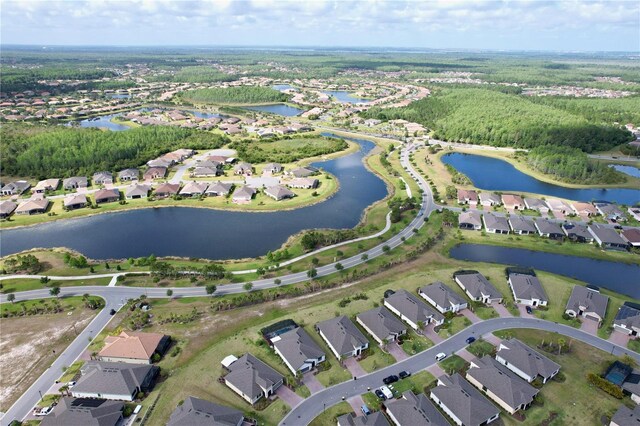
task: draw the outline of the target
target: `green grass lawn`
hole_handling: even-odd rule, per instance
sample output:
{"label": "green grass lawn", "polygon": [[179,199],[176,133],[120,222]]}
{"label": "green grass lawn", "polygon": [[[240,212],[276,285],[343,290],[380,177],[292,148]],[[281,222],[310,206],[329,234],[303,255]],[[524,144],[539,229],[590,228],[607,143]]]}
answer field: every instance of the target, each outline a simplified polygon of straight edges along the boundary
{"label": "green grass lawn", "polygon": [[39,279],[9,279],[1,281],[3,287],[0,292],[7,294],[8,293],[19,292],[44,288],[50,288],[56,286],[60,287],[77,286],[105,286],[109,284],[111,278],[93,278],[91,279],[87,279],[68,281],[62,281],[52,280],[46,283],[42,283]]}
{"label": "green grass lawn", "polygon": [[432,342],[424,336],[418,335],[411,329],[406,337],[403,342],[401,346],[406,353],[411,356],[423,351],[434,345]]}
{"label": "green grass lawn", "polygon": [[370,340],[369,350],[371,354],[364,359],[358,362],[364,370],[369,373],[392,364],[396,362],[392,355],[384,352],[374,343]]}
{"label": "green grass lawn", "polygon": [[467,350],[475,356],[481,358],[486,355],[492,355],[497,348],[490,343],[481,339],[479,339],[467,346]]}
{"label": "green grass lawn", "polygon": [[636,352],[640,353],[640,339],[636,339],[638,338],[631,340],[628,343],[627,347],[632,350]]}
{"label": "green grass lawn", "polygon": [[492,307],[483,305],[484,304],[477,304],[477,305],[473,307],[473,312],[480,318],[484,320],[485,320],[493,318],[497,318],[499,315]]}
{"label": "green grass lawn", "polygon": [[[79,296],[74,296],[74,297],[39,299],[22,301],[18,301],[14,303],[6,303],[0,304],[0,316],[21,316],[30,312],[38,311],[47,312],[52,312],[57,303],[63,311],[72,311],[78,309],[82,309],[84,304],[83,298]],[[94,296],[90,296],[90,299],[94,300],[100,304],[104,303],[101,298]]]}
{"label": "green grass lawn", "polygon": [[460,372],[468,367],[468,362],[464,360],[464,359],[457,355],[454,354],[449,356],[442,361],[438,363],[441,368],[448,374],[451,374],[451,372]]}
{"label": "green grass lawn", "polygon": [[329,364],[331,366],[326,370],[322,371],[317,374],[316,373],[316,377],[323,386],[328,387],[352,379],[351,373],[345,368],[343,368],[335,358],[330,358],[331,354],[327,353],[327,360],[324,362]]}
{"label": "green grass lawn", "polygon": [[446,339],[451,336],[456,334],[472,324],[469,319],[461,315],[459,315],[449,320],[445,320],[445,323],[441,327],[438,333],[441,337]]}
{"label": "green grass lawn", "polygon": [[75,376],[79,373],[80,369],[84,363],[84,361],[76,361],[70,366],[65,370],[63,374],[59,380],[61,384],[63,384],[68,383],[68,382],[73,380]]}
{"label": "green grass lawn", "polygon": [[337,418],[342,415],[347,414],[353,412],[351,406],[346,402],[340,402],[340,403],[330,407],[327,407],[322,414],[315,418],[308,426],[334,426],[337,422]]}

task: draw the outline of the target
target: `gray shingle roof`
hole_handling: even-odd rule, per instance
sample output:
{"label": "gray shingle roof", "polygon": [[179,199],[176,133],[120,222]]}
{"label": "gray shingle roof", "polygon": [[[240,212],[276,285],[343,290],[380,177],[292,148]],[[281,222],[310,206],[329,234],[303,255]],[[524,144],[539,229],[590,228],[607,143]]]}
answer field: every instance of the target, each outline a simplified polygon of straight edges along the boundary
{"label": "gray shingle roof", "polygon": [[614,229],[596,225],[590,225],[589,228],[590,233],[596,238],[600,240],[602,243],[626,246],[628,244],[622,238]]}
{"label": "gray shingle roof", "polygon": [[224,195],[228,194],[231,189],[233,185],[232,183],[226,183],[218,181],[209,185],[206,191],[207,194],[214,193],[220,195]]}
{"label": "gray shingle roof", "polygon": [[512,273],[508,276],[516,298],[520,299],[529,300],[537,299],[545,301],[548,301],[547,296],[538,278],[532,275],[524,274]]}
{"label": "gray shingle roof", "polygon": [[246,395],[254,398],[262,392],[262,389],[266,389],[283,380],[283,376],[271,367],[266,364],[249,353],[247,353],[227,367],[230,371],[225,377],[226,380]]}
{"label": "gray shingle roof", "polygon": [[17,204],[11,201],[7,200],[0,202],[0,214],[2,214],[6,215],[10,214],[17,208]]}
{"label": "gray shingle roof", "polygon": [[536,232],[536,228],[532,220],[525,218],[519,215],[511,215],[508,221],[511,227],[514,232],[527,232],[532,233]]}
{"label": "gray shingle roof", "polygon": [[124,403],[120,401],[111,401],[103,399],[85,398],[77,398],[63,397],[51,413],[42,419],[41,426],[70,426],[74,425],[91,426],[116,426],[122,417],[122,411],[124,407]]}
{"label": "gray shingle roof", "polygon": [[356,348],[361,347],[368,343],[368,340],[349,318],[345,316],[341,316],[318,323],[316,326],[322,333],[338,353],[343,354],[353,352]]}
{"label": "gray shingle roof", "polygon": [[604,319],[608,302],[608,297],[596,291],[583,286],[576,285],[574,286],[570,297],[566,306],[566,310],[572,310],[577,313],[582,310],[587,313],[592,312]]}
{"label": "gray shingle roof", "polygon": [[72,394],[82,394],[86,393],[107,394],[132,395],[137,388],[141,388],[143,383],[149,374],[155,374],[157,367],[147,364],[133,364],[114,362],[88,361],[81,369],[82,375],[72,390]]}
{"label": "gray shingle roof", "polygon": [[183,404],[178,406],[173,412],[166,426],[237,426],[244,417],[242,412],[236,409],[213,403],[209,401],[193,397],[188,397]]}
{"label": "gray shingle roof", "polygon": [[425,294],[439,306],[446,308],[456,305],[466,304],[466,300],[461,296],[443,283],[438,281],[420,288],[419,292]]}
{"label": "gray shingle roof", "polygon": [[285,198],[295,197],[295,193],[285,187],[281,185],[274,185],[276,186],[269,187],[265,189],[265,193],[278,200]]}
{"label": "gray shingle roof", "polygon": [[464,425],[479,425],[499,413],[498,409],[472,385],[457,373],[451,376],[443,376],[438,379],[444,384],[439,385],[431,390],[432,394],[436,396]]}
{"label": "gray shingle roof", "polygon": [[428,323],[430,318],[436,321],[440,321],[444,319],[444,316],[414,295],[405,290],[399,290],[385,299],[386,302],[393,307],[410,320],[416,324],[420,322]]}
{"label": "gray shingle roof", "polygon": [[508,221],[505,217],[499,216],[489,213],[484,213],[483,216],[484,222],[487,229],[494,229],[509,232],[510,230]]}
{"label": "gray shingle roof", "polygon": [[506,360],[507,362],[531,377],[535,377],[539,375],[546,378],[551,377],[556,371],[560,369],[560,365],[547,358],[515,338],[502,341],[496,356]]}
{"label": "gray shingle roof", "polygon": [[384,307],[379,307],[358,314],[357,318],[365,324],[368,329],[382,340],[387,338],[390,334],[399,334],[406,332],[406,328],[402,322],[393,315],[393,313]]}
{"label": "gray shingle roof", "polygon": [[569,224],[563,224],[562,228],[566,236],[573,239],[583,239],[587,241],[593,241],[593,236],[589,232],[587,227],[580,224],[573,223]]}
{"label": "gray shingle roof", "polygon": [[565,235],[559,225],[546,219],[539,219],[535,221],[535,225],[538,230],[540,234],[561,235]]}
{"label": "gray shingle roof", "polygon": [[355,414],[351,413],[340,416],[337,420],[337,424],[340,426],[389,426],[390,424],[382,413],[383,412],[376,412],[366,416],[362,416],[356,417]]}
{"label": "gray shingle roof", "polygon": [[471,362],[471,366],[467,372],[467,377],[471,377],[511,407],[516,408],[522,405],[531,403],[538,392],[538,390],[522,379],[490,356],[487,355],[480,359],[475,359]]}
{"label": "gray shingle roof", "polygon": [[633,410],[629,408],[622,404],[611,420],[611,424],[615,424],[618,426],[638,426],[640,423],[640,405],[636,406]]}
{"label": "gray shingle roof", "polygon": [[416,395],[411,391],[405,391],[401,399],[392,400],[384,404],[387,409],[400,424],[400,426],[449,426],[450,424],[442,414],[438,410],[434,404],[422,393]]}
{"label": "gray shingle roof", "polygon": [[87,187],[88,183],[88,181],[87,177],[86,177],[76,176],[78,177],[73,177],[67,178],[63,180],[63,187],[65,188],[80,187]]}
{"label": "gray shingle roof", "polygon": [[480,214],[476,211],[467,211],[461,213],[459,217],[458,224],[469,224],[475,227],[482,227],[482,219]]}
{"label": "gray shingle roof", "polygon": [[280,335],[276,338],[272,339],[273,344],[287,361],[294,369],[298,370],[302,367],[306,360],[313,359],[318,359],[326,355],[319,346],[302,327],[298,328],[291,330]]}
{"label": "gray shingle roof", "polygon": [[483,295],[492,299],[502,298],[502,294],[480,273],[473,274],[456,274],[455,277],[474,298],[481,298]]}
{"label": "gray shingle roof", "polygon": [[640,328],[640,306],[626,302],[619,308],[619,309],[614,320],[614,324],[625,325],[629,330],[633,327]]}

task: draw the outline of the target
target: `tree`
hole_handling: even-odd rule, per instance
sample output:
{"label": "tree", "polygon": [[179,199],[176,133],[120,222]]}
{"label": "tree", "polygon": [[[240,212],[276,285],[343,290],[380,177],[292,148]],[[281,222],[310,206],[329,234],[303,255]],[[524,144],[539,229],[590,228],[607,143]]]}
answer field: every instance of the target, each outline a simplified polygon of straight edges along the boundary
{"label": "tree", "polygon": [[172,297],[173,293],[173,290],[171,289],[167,289],[166,294],[168,297]]}
{"label": "tree", "polygon": [[7,300],[12,303],[14,303],[14,302],[16,298],[15,294],[11,293],[10,292],[7,296]]}
{"label": "tree", "polygon": [[60,287],[56,285],[52,287],[51,287],[49,292],[50,294],[51,295],[57,297],[60,293]]}
{"label": "tree", "polygon": [[275,285],[280,285],[282,281],[279,279],[275,279],[274,282]]}
{"label": "tree", "polygon": [[213,295],[216,291],[217,290],[217,286],[212,284],[208,284],[210,285],[206,285],[205,290],[206,288],[206,293],[209,295]]}
{"label": "tree", "polygon": [[46,285],[50,280],[50,278],[46,276],[44,276],[40,278],[40,283]]}
{"label": "tree", "polygon": [[390,246],[386,245],[385,244],[382,248],[382,251],[385,253],[389,253],[391,249]]}
{"label": "tree", "polygon": [[256,269],[256,274],[259,276],[264,276],[266,273],[266,269],[263,267],[261,266]]}
{"label": "tree", "polygon": [[312,265],[317,266],[319,264],[320,260],[316,257],[312,257],[311,261]]}
{"label": "tree", "polygon": [[560,337],[559,339],[558,337],[558,353],[560,356],[562,347],[566,344],[566,340],[564,338]]}
{"label": "tree", "polygon": [[339,271],[342,271],[344,268],[344,266],[340,263],[339,262],[335,264],[335,269]]}
{"label": "tree", "polygon": [[365,253],[361,255],[361,260],[366,261],[367,261],[369,257],[368,258],[368,254]]}
{"label": "tree", "polygon": [[243,285],[243,289],[246,291],[251,291],[253,288],[253,283],[249,282],[248,282]]}
{"label": "tree", "polygon": [[457,190],[455,186],[451,185],[450,185],[446,187],[446,189],[445,194],[448,199],[456,199],[457,197]]}
{"label": "tree", "polygon": [[307,276],[312,279],[316,277],[318,274],[317,270],[314,268],[312,268],[307,271]]}

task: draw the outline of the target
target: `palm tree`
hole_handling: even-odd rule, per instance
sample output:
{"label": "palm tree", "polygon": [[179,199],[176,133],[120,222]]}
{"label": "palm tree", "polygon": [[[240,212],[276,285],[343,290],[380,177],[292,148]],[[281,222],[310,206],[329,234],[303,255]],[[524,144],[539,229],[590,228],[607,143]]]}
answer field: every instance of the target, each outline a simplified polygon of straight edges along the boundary
{"label": "palm tree", "polygon": [[566,344],[566,342],[564,338],[558,338],[558,354],[562,353],[561,352],[561,348]]}

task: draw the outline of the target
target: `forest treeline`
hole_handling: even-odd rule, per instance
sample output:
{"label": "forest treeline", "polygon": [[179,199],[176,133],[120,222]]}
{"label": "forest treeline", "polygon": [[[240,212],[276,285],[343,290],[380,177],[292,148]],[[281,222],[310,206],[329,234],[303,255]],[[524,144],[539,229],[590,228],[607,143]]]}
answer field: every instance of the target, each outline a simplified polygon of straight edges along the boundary
{"label": "forest treeline", "polygon": [[564,182],[584,184],[612,184],[625,182],[626,178],[620,173],[609,167],[605,164],[596,162],[589,159],[585,153],[576,148],[548,145],[532,148],[527,155],[527,162],[533,169],[552,176]]}
{"label": "forest treeline", "polygon": [[[432,129],[434,138],[443,140],[498,146],[510,146],[528,149],[543,145],[557,145],[577,148],[585,152],[590,152],[609,149],[633,139],[631,133],[619,126],[602,123],[602,119],[594,124],[579,113],[581,106],[575,107],[575,113],[554,106],[533,102],[526,98],[497,91],[480,89],[439,89],[431,96],[414,102],[404,108],[372,108],[363,113],[363,117],[387,120],[400,118],[420,123]],[[607,113],[603,107],[598,114],[601,118]]]}
{"label": "forest treeline", "polygon": [[180,96],[183,100],[193,103],[254,103],[277,102],[284,102],[288,100],[288,96],[281,92],[267,87],[245,86],[237,86],[239,87],[217,88],[199,89],[182,92]]}
{"label": "forest treeline", "polygon": [[56,177],[60,178],[78,175],[88,175],[101,170],[115,171],[130,167],[137,167],[162,154],[179,148],[206,149],[218,148],[227,143],[227,137],[197,130],[163,126],[141,127],[119,132],[104,131],[96,129],[18,125],[3,125],[1,130],[0,155],[2,159],[0,166],[0,175],[33,177],[38,179]]}
{"label": "forest treeline", "polygon": [[281,163],[290,163],[301,159],[315,156],[328,154],[346,149],[348,146],[347,142],[342,139],[325,137],[309,137],[307,138],[284,139],[275,141],[263,142],[258,142],[251,140],[242,140],[231,143],[230,147],[236,150],[239,158],[251,163],[278,162]]}

